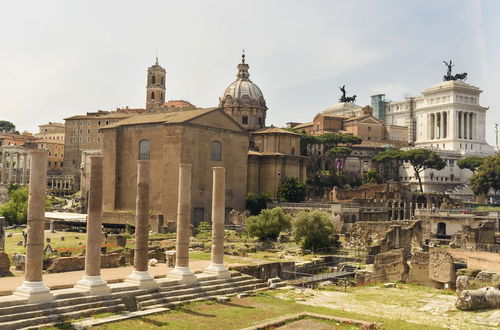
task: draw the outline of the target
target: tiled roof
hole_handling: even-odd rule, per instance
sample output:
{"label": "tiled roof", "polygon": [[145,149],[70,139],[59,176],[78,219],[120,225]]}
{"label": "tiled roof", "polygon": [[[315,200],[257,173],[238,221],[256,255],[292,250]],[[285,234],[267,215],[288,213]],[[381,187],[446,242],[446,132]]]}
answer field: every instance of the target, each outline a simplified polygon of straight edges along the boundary
{"label": "tiled roof", "polygon": [[154,123],[182,123],[197,117],[218,109],[218,108],[195,109],[187,111],[188,110],[176,108],[179,110],[177,111],[172,111],[155,113],[151,113],[141,114],[113,123],[102,128],[103,129],[112,128],[120,126],[137,125],[141,124]]}

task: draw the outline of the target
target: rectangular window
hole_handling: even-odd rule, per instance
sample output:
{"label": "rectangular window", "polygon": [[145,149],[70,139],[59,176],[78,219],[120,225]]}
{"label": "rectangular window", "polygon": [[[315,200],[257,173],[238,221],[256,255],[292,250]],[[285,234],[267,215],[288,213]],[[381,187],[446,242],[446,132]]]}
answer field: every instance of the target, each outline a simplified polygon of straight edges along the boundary
{"label": "rectangular window", "polygon": [[248,116],[242,116],[242,124],[247,125],[248,123]]}
{"label": "rectangular window", "polygon": [[72,132],[73,135],[76,135],[77,134],[77,130],[75,129],[73,129]]}
{"label": "rectangular window", "polygon": [[89,135],[87,138],[87,142],[91,142],[91,138]]}
{"label": "rectangular window", "polygon": [[83,142],[83,137],[81,136],[79,136],[79,142]]}
{"label": "rectangular window", "polygon": [[221,143],[217,141],[213,141],[211,145],[211,160],[214,161],[221,161]]}
{"label": "rectangular window", "polygon": [[76,136],[73,136],[72,138],[72,142],[75,143],[76,141]]}
{"label": "rectangular window", "polygon": [[84,124],[84,122],[82,121],[80,121],[80,126],[83,126]]}
{"label": "rectangular window", "polygon": [[97,136],[97,142],[100,142],[101,141],[101,137],[99,136]]}
{"label": "rectangular window", "polygon": [[91,134],[91,129],[87,129],[87,134]]}
{"label": "rectangular window", "polygon": [[98,126],[101,126],[101,121],[99,119],[98,123]]}
{"label": "rectangular window", "polygon": [[109,124],[109,120],[106,120],[105,123],[105,125],[108,125]]}
{"label": "rectangular window", "polygon": [[91,126],[91,122],[89,119],[87,122],[87,126]]}

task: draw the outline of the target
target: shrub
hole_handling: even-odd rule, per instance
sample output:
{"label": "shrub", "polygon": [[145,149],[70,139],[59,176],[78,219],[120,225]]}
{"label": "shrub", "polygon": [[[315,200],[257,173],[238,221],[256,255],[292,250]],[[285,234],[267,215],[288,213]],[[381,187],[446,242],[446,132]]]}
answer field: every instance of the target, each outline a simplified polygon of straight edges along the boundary
{"label": "shrub", "polygon": [[306,195],[306,188],[304,184],[294,177],[287,177],[280,185],[278,189],[278,195],[281,200],[287,202],[300,202],[304,200]]}
{"label": "shrub", "polygon": [[262,211],[259,215],[255,216],[248,217],[246,220],[245,228],[248,235],[253,237],[257,237],[261,240],[270,239],[274,240],[279,236],[280,232],[291,228],[291,216],[285,213],[282,208],[275,208],[273,209],[266,209]]}
{"label": "shrub", "polygon": [[381,174],[378,172],[376,168],[373,168],[364,173],[363,178],[363,183],[366,184],[379,184],[383,182],[383,178]]}
{"label": "shrub", "polygon": [[259,215],[262,210],[267,208],[267,203],[272,201],[271,197],[268,193],[263,193],[259,195],[257,195],[253,193],[249,193],[247,196],[246,203],[246,208],[250,213],[252,215]]}
{"label": "shrub", "polygon": [[205,221],[201,221],[198,226],[196,230],[196,237],[200,239],[207,239],[211,237],[212,233],[211,234],[212,227],[209,223]]}
{"label": "shrub", "polygon": [[336,243],[336,231],[332,223],[330,215],[328,213],[320,211],[314,211],[310,212],[302,211],[297,216],[293,222],[293,226],[292,235],[296,243],[304,249],[319,250],[317,249],[330,247]]}
{"label": "shrub", "polygon": [[10,197],[7,203],[3,204],[0,208],[0,214],[5,217],[5,218],[10,225],[15,224],[25,224],[27,220],[28,196],[28,187],[17,188],[16,186],[9,186],[9,193]]}

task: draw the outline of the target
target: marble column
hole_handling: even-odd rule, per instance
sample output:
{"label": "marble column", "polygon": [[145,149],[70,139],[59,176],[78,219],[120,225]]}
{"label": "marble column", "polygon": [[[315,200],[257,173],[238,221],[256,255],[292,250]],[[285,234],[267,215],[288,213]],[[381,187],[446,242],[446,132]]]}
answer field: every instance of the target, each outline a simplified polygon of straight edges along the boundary
{"label": "marble column", "polygon": [[150,187],[150,165],[149,160],[138,160],[137,181],[135,229],[134,271],[126,278],[125,282],[137,285],[142,289],[159,287],[158,286],[154,279],[148,272],[148,247],[149,225],[149,215],[150,197],[149,193]]}
{"label": "marble column", "polygon": [[231,276],[227,268],[224,267],[223,259],[224,251],[224,229],[225,207],[225,168],[221,167],[213,167],[213,172],[212,207],[212,241],[211,262],[205,270],[205,273],[214,274],[219,278],[227,278]]}
{"label": "marble column", "polygon": [[101,263],[102,224],[103,177],[103,156],[90,156],[90,179],[87,224],[87,233],[85,263],[85,273],[82,280],[78,281],[75,287],[87,291],[89,295],[99,295],[108,294],[112,291],[101,277],[100,271]]}
{"label": "marble column", "polygon": [[44,285],[42,275],[43,268],[44,246],[45,201],[46,189],[47,153],[41,150],[31,151],[31,159],[32,169],[30,175],[30,181],[28,203],[27,228],[26,259],[25,274],[25,278],[22,285],[15,290],[14,294],[27,299],[29,303],[48,302],[53,300],[53,296],[48,288]]}
{"label": "marble column", "polygon": [[176,267],[168,275],[169,278],[181,280],[184,283],[193,283],[197,281],[195,274],[189,270],[189,249],[191,210],[191,182],[192,164],[179,164],[178,199],[177,224],[176,251]]}
{"label": "marble column", "polygon": [[469,133],[467,129],[467,124],[468,120],[467,120],[469,116],[468,116],[467,112],[464,112],[464,116],[462,117],[464,117],[463,121],[464,129],[464,135],[462,137],[466,140]]}

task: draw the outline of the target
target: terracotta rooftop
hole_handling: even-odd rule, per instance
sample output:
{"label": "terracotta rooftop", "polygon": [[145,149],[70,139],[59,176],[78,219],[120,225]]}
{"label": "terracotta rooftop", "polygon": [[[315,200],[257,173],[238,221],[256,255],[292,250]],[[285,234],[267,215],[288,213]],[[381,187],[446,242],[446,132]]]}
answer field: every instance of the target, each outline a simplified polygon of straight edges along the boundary
{"label": "terracotta rooftop", "polygon": [[116,112],[100,111],[101,112],[91,113],[87,113],[87,115],[77,115],[66,118],[63,119],[65,120],[83,119],[104,118],[128,118],[128,117],[137,115],[137,113],[120,113]]}
{"label": "terracotta rooftop", "polygon": [[124,126],[144,124],[149,123],[182,123],[195,118],[212,111],[218,110],[220,108],[209,108],[203,109],[199,108],[187,111],[181,108],[176,108],[177,111],[173,111],[152,113],[146,113],[137,115],[111,124],[104,127],[102,129],[112,128],[120,126]]}
{"label": "terracotta rooftop", "polygon": [[298,129],[310,126],[314,125],[313,124],[313,122],[309,122],[307,123],[303,123],[295,126],[294,129]]}
{"label": "terracotta rooftop", "polygon": [[196,106],[187,101],[183,100],[169,100],[160,106],[160,107],[173,108],[196,108]]}
{"label": "terracotta rooftop", "polygon": [[252,132],[252,134],[270,134],[277,133],[284,134],[301,135],[278,127],[270,126],[272,127],[265,127]]}

